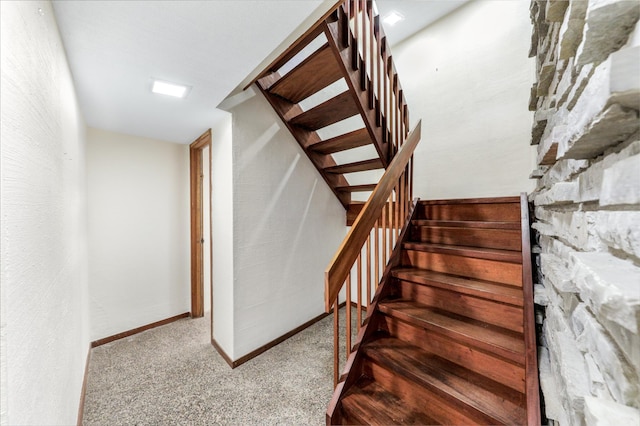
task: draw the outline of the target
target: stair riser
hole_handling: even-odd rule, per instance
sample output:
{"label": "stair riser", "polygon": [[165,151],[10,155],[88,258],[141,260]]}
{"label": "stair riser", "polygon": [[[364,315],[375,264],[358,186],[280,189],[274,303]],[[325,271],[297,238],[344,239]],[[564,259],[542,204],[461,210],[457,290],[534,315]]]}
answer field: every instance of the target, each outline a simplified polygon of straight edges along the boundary
{"label": "stair riser", "polygon": [[457,405],[453,405],[451,401],[433,393],[400,375],[394,373],[373,362],[367,362],[364,373],[373,378],[385,388],[395,394],[405,403],[412,407],[417,411],[423,411],[427,406],[429,415],[433,419],[436,424],[495,424],[494,420],[470,409],[469,407]]}
{"label": "stair riser", "polygon": [[478,281],[459,277],[452,278],[448,276],[442,278],[432,277],[434,278],[425,277],[420,274],[414,274],[402,272],[398,272],[393,275],[396,278],[416,284],[440,288],[447,290],[469,295],[487,300],[491,300],[515,306],[522,307],[522,290],[515,287],[510,287],[493,284],[486,284],[482,281]]}
{"label": "stair riser", "polygon": [[479,279],[496,282],[521,287],[522,279],[522,266],[518,264],[482,259],[445,254],[411,250],[403,250],[402,257],[402,266],[408,266],[466,277]]}
{"label": "stair riser", "polygon": [[410,282],[399,280],[396,285],[396,289],[401,299],[412,300],[426,306],[450,312],[520,333],[523,333],[523,312],[520,308],[450,291],[432,287],[419,285]]}
{"label": "stair riser", "polygon": [[519,231],[509,230],[480,229],[435,227],[423,226],[412,226],[412,241],[416,241],[428,243],[487,248],[521,251],[521,235]]}
{"label": "stair riser", "polygon": [[426,351],[441,357],[493,380],[524,394],[524,367],[450,339],[440,334],[414,326],[399,320],[386,316],[385,321],[381,326],[392,336],[422,348]]}
{"label": "stair riser", "polygon": [[477,204],[422,204],[419,213],[421,219],[438,220],[464,220],[473,221],[520,222],[520,205],[517,203],[479,203]]}

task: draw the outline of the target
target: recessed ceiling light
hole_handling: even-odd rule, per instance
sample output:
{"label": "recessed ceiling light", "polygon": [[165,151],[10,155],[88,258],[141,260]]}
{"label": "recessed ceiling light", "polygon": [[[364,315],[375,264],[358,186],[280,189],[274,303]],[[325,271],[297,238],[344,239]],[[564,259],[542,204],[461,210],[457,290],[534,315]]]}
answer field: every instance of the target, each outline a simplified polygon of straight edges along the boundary
{"label": "recessed ceiling light", "polygon": [[182,98],[186,97],[189,92],[190,87],[188,86],[177,84],[159,80],[154,80],[151,91],[154,93],[166,95],[174,97]]}
{"label": "recessed ceiling light", "polygon": [[399,13],[394,10],[387,14],[387,16],[383,19],[383,23],[387,24],[391,26],[392,26],[401,21],[405,19],[403,15]]}

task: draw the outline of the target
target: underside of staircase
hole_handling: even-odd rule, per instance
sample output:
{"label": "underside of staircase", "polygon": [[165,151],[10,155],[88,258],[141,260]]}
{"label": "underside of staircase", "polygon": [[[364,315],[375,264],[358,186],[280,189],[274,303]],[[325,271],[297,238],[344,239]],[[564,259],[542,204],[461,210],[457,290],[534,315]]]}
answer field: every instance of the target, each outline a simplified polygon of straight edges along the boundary
{"label": "underside of staircase", "polygon": [[[389,57],[380,57],[380,62],[386,59],[385,69],[366,63],[362,56],[366,54],[349,29],[355,23],[350,8],[343,5],[329,14],[256,78],[256,84],[325,180],[345,209],[358,212],[379,180],[394,154],[399,140],[407,134],[408,114],[403,94],[393,67]],[[371,44],[376,44],[376,49],[386,49],[386,39],[377,32]],[[391,104],[398,113],[387,110],[381,100],[386,92],[387,104]],[[376,21],[379,29],[379,17]],[[370,34],[374,34],[372,26]]]}
{"label": "underside of staircase", "polygon": [[530,275],[528,218],[523,238],[522,211],[529,207],[518,197],[420,202],[391,262],[387,279],[382,282],[368,311],[366,320],[328,410],[326,424],[445,424],[450,425],[487,424],[539,424],[538,386],[533,325],[530,281],[522,278]]}

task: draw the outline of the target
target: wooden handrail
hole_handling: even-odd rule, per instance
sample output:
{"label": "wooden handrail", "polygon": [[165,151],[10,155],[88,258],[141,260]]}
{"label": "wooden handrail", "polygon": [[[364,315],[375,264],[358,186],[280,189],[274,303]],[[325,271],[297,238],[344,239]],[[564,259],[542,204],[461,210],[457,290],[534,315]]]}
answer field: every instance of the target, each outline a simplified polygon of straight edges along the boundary
{"label": "wooden handrail", "polygon": [[333,303],[336,299],[340,290],[370,233],[380,215],[382,208],[387,205],[387,200],[398,183],[398,180],[406,168],[420,139],[421,129],[421,120],[415,127],[393,159],[383,176],[369,198],[325,272],[325,312],[330,312]]}

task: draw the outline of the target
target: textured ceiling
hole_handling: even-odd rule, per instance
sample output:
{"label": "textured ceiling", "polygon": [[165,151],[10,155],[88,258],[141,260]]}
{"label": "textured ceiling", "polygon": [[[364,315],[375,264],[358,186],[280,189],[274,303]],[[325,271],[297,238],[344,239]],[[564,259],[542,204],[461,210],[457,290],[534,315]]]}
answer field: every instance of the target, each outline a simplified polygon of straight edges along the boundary
{"label": "textured ceiling", "polygon": [[[117,132],[181,143],[189,143],[215,123],[222,113],[216,109],[217,105],[287,39],[305,20],[312,19],[328,9],[334,0],[258,0],[160,1],[54,1],[54,10],[70,64],[81,106],[87,125]],[[450,0],[378,0],[380,13],[384,16],[394,8],[406,17],[405,21],[385,29],[392,44],[400,40],[465,2]],[[178,99],[152,94],[149,89],[153,78],[189,85],[193,87],[187,99]]]}

